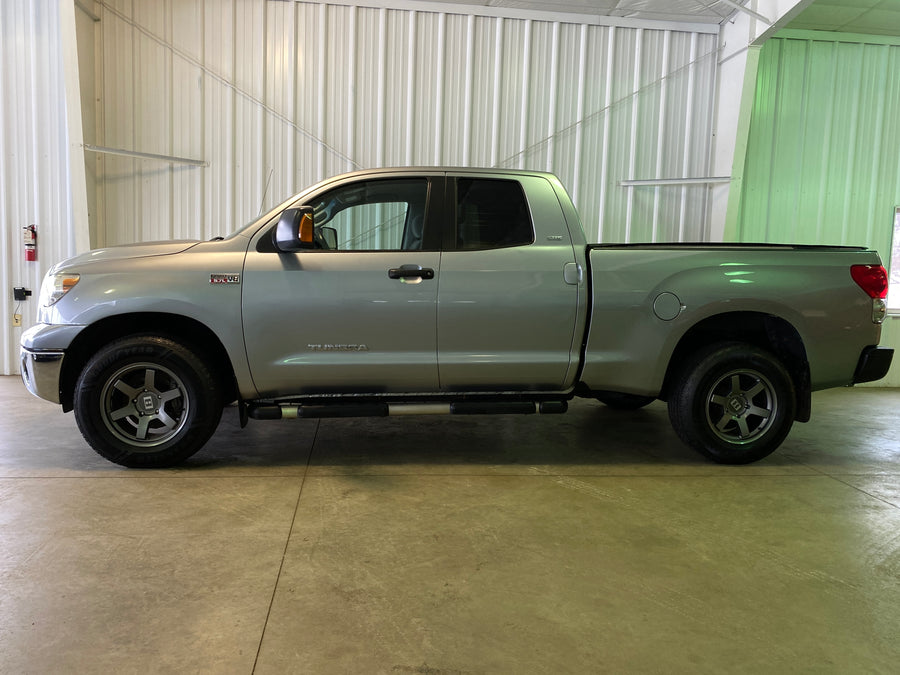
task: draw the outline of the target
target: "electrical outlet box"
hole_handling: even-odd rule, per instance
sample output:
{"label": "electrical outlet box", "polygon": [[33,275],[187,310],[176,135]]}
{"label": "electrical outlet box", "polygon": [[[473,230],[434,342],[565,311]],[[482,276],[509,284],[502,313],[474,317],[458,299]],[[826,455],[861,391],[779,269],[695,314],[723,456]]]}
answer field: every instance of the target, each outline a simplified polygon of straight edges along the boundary
{"label": "electrical outlet box", "polygon": [[14,314],[13,317],[13,325],[14,327],[18,327],[22,325],[22,315],[20,314]]}

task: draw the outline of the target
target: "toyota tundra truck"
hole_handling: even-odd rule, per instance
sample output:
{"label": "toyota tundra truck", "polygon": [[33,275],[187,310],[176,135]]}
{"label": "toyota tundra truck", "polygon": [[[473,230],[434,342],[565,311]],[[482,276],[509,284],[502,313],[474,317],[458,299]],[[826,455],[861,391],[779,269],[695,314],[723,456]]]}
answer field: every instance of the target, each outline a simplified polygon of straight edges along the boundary
{"label": "toyota tundra truck", "polygon": [[41,287],[38,323],[21,335],[21,374],[30,392],[72,411],[85,440],[103,457],[128,467],[164,467],[184,461],[210,440],[226,405],[237,405],[242,426],[253,420],[423,414],[562,414],[573,397],[591,397],[615,408],[632,409],[665,400],[673,427],[682,441],[717,463],[743,464],[768,456],[783,442],[794,422],[811,418],[811,391],[876,380],[886,375],[894,351],[879,345],[888,279],[877,252],[855,247],[748,244],[587,244],[577,211],[559,179],[548,173],[499,169],[404,168],[361,171],[330,178],[296,195],[230,236],[209,241],[174,241],[103,248],[63,261],[49,270]]}

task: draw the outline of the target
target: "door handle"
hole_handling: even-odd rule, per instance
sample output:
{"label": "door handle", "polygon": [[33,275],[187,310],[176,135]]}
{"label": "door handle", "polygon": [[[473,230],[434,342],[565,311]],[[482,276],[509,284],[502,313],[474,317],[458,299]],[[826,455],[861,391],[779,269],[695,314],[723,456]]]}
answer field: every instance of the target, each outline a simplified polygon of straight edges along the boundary
{"label": "door handle", "polygon": [[407,279],[411,278],[428,279],[433,279],[435,275],[434,270],[430,268],[425,268],[415,265],[405,265],[398,268],[392,268],[388,270],[388,276],[392,279]]}

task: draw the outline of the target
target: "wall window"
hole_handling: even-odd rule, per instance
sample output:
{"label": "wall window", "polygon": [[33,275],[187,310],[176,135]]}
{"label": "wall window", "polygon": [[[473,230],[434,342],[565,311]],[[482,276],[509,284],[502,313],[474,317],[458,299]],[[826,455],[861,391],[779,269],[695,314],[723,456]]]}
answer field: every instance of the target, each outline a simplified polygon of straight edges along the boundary
{"label": "wall window", "polygon": [[889,267],[889,290],[887,298],[888,305],[888,309],[893,312],[900,312],[900,207],[896,207],[895,213],[891,253]]}

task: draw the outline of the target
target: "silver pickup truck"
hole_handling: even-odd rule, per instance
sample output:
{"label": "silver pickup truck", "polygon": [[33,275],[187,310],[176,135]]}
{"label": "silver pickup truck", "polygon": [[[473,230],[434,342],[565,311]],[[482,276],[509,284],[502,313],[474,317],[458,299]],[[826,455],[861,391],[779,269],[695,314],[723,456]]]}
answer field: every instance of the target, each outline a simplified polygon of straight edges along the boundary
{"label": "silver pickup truck", "polygon": [[666,401],[673,426],[683,441],[718,463],[748,463],[766,456],[781,444],[794,422],[810,419],[811,391],[880,379],[889,369],[893,351],[879,346],[888,278],[876,252],[850,247],[711,244],[587,245],[578,214],[558,178],[546,173],[508,170],[424,168],[363,171],[331,178],[307,189],[230,236],[210,241],[150,243],[97,250],[59,263],[48,272],[41,289],[39,323],[21,336],[21,373],[30,392],[72,411],[87,442],[102,456],[127,467],[175,465],[200,449],[214,433],[225,405],[238,402],[242,424],[253,419],[436,414],[563,413],[573,396],[593,397],[614,408],[637,408],[659,399]]}

